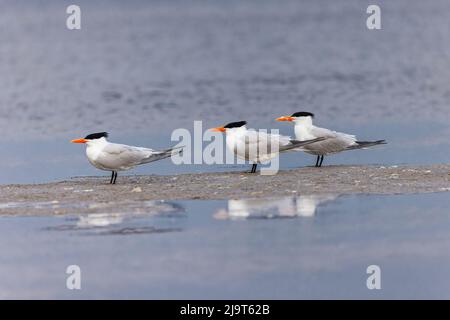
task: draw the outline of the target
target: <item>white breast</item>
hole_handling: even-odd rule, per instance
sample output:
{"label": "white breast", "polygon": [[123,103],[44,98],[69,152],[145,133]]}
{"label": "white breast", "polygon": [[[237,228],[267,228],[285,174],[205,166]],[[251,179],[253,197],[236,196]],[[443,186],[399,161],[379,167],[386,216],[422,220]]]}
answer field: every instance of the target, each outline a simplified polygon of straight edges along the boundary
{"label": "white breast", "polygon": [[[281,143],[280,141],[283,137],[275,135],[271,135],[253,130],[248,130],[245,128],[240,128],[227,131],[226,142],[228,149],[234,153],[239,158],[256,163],[264,163],[276,156],[278,152],[274,152],[274,146],[277,145],[276,151],[278,150]],[[290,139],[286,138],[288,141],[283,143],[288,143]]]}
{"label": "white breast", "polygon": [[89,162],[95,167],[102,170],[112,170],[102,166],[97,160],[102,152],[103,146],[95,144],[93,145],[87,145],[86,150],[86,154]]}

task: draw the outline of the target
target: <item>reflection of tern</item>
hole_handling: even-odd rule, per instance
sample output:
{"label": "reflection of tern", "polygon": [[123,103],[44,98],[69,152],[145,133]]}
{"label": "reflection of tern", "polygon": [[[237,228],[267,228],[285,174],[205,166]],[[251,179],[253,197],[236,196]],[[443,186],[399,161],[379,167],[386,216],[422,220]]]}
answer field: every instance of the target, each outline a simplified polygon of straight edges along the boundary
{"label": "reflection of tern", "polygon": [[104,227],[122,223],[124,219],[123,215],[119,214],[99,213],[90,214],[79,216],[79,219],[76,224],[78,228],[83,228]]}
{"label": "reflection of tern", "polygon": [[330,202],[336,200],[338,197],[338,195],[332,194],[320,194],[317,195],[300,196],[296,198],[296,205],[297,215],[305,217],[311,217],[315,215],[318,206],[326,202]]}
{"label": "reflection of tern", "polygon": [[325,128],[321,128],[313,125],[313,114],[309,112],[297,112],[290,116],[286,116],[275,119],[278,121],[290,121],[295,123],[295,138],[301,141],[318,138],[320,137],[325,138],[325,140],[304,146],[302,151],[317,156],[316,167],[321,167],[325,156],[326,155],[337,153],[348,150],[362,149],[381,144],[386,144],[385,140],[369,141],[357,141],[356,136],[330,130]]}
{"label": "reflection of tern", "polygon": [[266,162],[275,157],[281,152],[304,146],[325,139],[323,138],[313,139],[305,141],[292,140],[290,137],[276,134],[269,134],[264,132],[252,130],[248,130],[246,126],[246,121],[240,121],[227,124],[226,126],[211,129],[212,131],[221,132],[225,132],[226,136],[226,145],[236,156],[242,159],[253,162],[251,173],[255,173],[257,164]]}
{"label": "reflection of tern", "polygon": [[254,217],[267,217],[267,218],[279,216],[286,217],[293,217],[296,213],[294,206],[293,208],[292,198],[282,198],[280,199],[257,199],[235,200],[228,200],[228,210],[221,209],[213,216],[218,219],[244,219]]}
{"label": "reflection of tern", "polygon": [[229,219],[233,220],[237,219],[260,218],[282,218],[305,217],[310,217],[314,215],[318,206],[326,202],[332,201],[336,199],[339,195],[304,195],[306,196],[279,198],[281,199],[257,199],[235,200],[228,200],[228,210],[222,209],[218,211],[214,214],[214,218],[219,219]]}
{"label": "reflection of tern", "polygon": [[[161,201],[146,201],[142,202],[137,202],[125,203],[123,207],[124,210],[129,210],[129,212],[119,213],[95,213],[84,215],[80,215],[76,224],[78,228],[101,227],[106,227],[112,225],[120,224],[132,219],[146,217],[181,217],[184,211],[184,207],[176,203]],[[112,203],[110,207],[116,207],[118,203]],[[108,205],[100,207],[103,209],[107,209]],[[91,208],[96,208],[96,206],[92,206]]]}
{"label": "reflection of tern", "polygon": [[112,172],[110,183],[115,184],[117,177],[117,172],[131,169],[139,165],[148,163],[170,157],[172,154],[179,153],[181,148],[172,148],[160,151],[147,148],[131,146],[121,144],[111,143],[106,140],[109,135],[105,132],[91,134],[82,139],[71,140],[74,143],[84,143],[87,145],[86,152],[87,157],[90,163],[98,169]]}

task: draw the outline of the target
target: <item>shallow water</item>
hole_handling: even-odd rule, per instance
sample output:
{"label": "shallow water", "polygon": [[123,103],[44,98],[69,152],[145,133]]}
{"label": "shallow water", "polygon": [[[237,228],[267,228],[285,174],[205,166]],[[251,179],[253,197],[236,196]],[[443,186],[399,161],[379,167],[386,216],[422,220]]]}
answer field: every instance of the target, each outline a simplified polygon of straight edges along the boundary
{"label": "shallow water", "polygon": [[[0,218],[0,249],[2,253],[0,267],[0,298],[218,298],[229,299],[252,298],[449,298],[450,286],[448,271],[450,267],[449,236],[449,196],[445,193],[436,194],[389,196],[304,196],[265,200],[152,202],[146,206],[147,210],[127,213],[29,217],[5,216]],[[81,268],[81,290],[66,290],[66,267],[75,264]],[[366,267],[377,264],[381,269],[381,290],[368,290],[366,286]]]}
{"label": "shallow water", "polygon": [[[0,183],[42,182],[100,173],[88,166],[82,148],[68,144],[69,140],[92,132],[109,131],[113,141],[157,148],[170,146],[170,134],[174,128],[192,128],[193,120],[203,120],[205,129],[232,121],[247,119],[254,128],[280,128],[283,133],[292,134],[291,126],[274,122],[273,118],[301,110],[314,111],[319,125],[355,134],[361,139],[386,139],[390,144],[372,151],[351,152],[326,159],[325,163],[386,164],[447,162],[450,132],[448,107],[450,100],[448,64],[450,53],[449,2],[445,0],[425,2],[419,0],[377,1],[382,9],[382,31],[369,31],[365,26],[367,3],[359,1],[307,0],[260,1],[248,0],[216,1],[77,1],[82,10],[82,30],[70,31],[65,28],[65,6],[58,1],[16,1],[8,0],[0,14],[0,66],[2,74],[0,81]],[[172,166],[167,159],[130,173],[173,173],[230,169],[226,167]],[[288,155],[282,158],[282,165],[289,168],[314,163],[310,156]]]}

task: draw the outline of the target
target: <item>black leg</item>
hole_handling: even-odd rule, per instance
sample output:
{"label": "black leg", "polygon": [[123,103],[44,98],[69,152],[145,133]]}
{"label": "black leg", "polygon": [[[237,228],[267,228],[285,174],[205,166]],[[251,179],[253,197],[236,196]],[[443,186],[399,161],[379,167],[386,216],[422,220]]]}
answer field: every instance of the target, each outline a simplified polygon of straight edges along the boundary
{"label": "black leg", "polygon": [[257,164],[253,164],[252,167],[250,174],[251,173],[255,173],[256,172]]}
{"label": "black leg", "polygon": [[319,165],[319,167],[321,167],[324,160],[324,155],[322,155],[321,158]]}
{"label": "black leg", "polygon": [[320,154],[319,156],[318,154],[316,162],[315,167],[319,167]]}
{"label": "black leg", "polygon": [[116,171],[114,174],[113,184],[116,184],[116,181],[118,173]]}
{"label": "black leg", "polygon": [[112,171],[110,182],[111,185],[113,183],[114,175],[114,171]]}

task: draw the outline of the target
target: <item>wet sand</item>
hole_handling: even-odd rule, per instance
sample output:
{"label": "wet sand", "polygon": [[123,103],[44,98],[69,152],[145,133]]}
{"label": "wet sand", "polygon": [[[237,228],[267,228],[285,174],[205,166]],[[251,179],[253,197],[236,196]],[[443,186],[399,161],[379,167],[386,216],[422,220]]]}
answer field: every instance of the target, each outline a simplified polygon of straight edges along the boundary
{"label": "wet sand", "polygon": [[116,185],[110,185],[108,176],[74,178],[67,181],[43,184],[13,185],[0,185],[0,214],[17,214],[24,215],[125,212],[134,212],[145,211],[149,200],[209,200],[251,198],[265,198],[298,195],[325,194],[401,194],[440,192],[450,191],[450,164],[426,166],[328,166],[320,168],[306,167],[292,170],[280,171],[277,175],[267,176],[242,172],[186,174],[172,176],[162,175],[140,176],[119,176]]}

